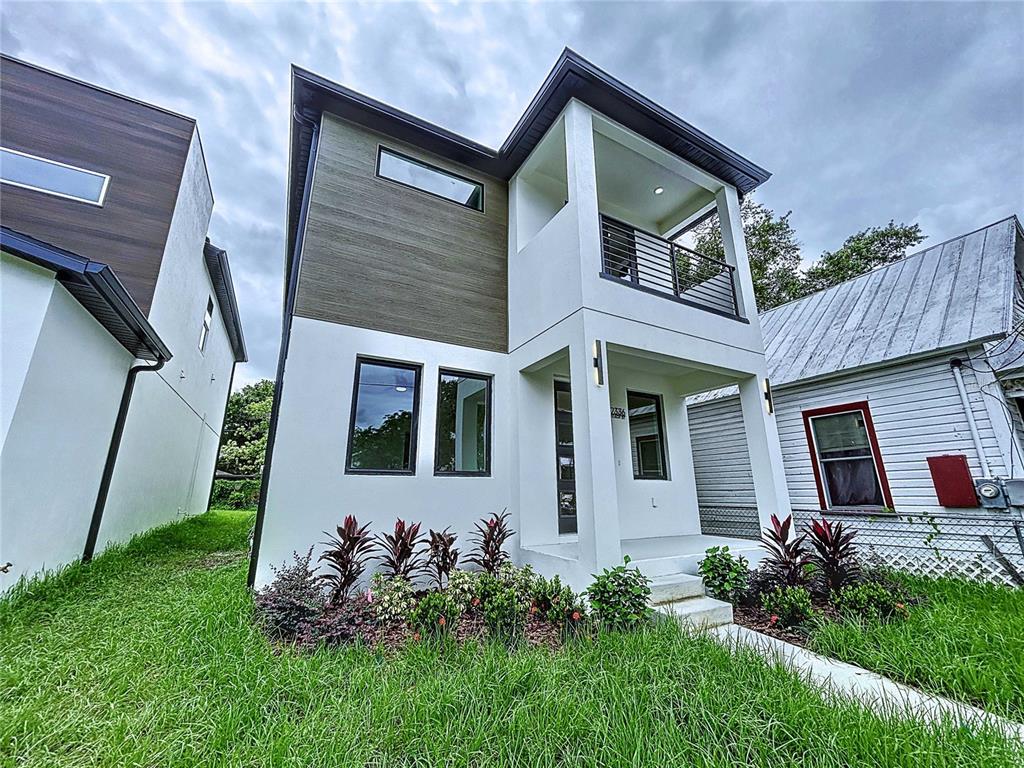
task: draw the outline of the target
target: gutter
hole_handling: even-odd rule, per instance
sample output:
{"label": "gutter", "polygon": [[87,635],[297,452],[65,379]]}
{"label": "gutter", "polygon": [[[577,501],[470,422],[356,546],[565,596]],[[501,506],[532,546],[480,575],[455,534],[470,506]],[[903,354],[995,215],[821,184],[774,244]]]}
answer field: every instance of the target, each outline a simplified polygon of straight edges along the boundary
{"label": "gutter", "polygon": [[310,144],[301,206],[293,251],[289,260],[291,264],[283,310],[283,327],[267,443],[261,481],[260,495],[251,548],[250,563],[247,579],[247,587],[252,588],[255,582],[265,517],[269,483],[282,397],[285,367],[288,353],[292,324],[311,189],[318,148],[319,125],[295,112],[294,119],[311,126]]}
{"label": "gutter", "polygon": [[104,511],[131,401],[137,375],[142,372],[157,372],[165,365],[166,359],[159,359],[152,365],[137,365],[129,368],[107,455],[82,556],[82,563],[88,563],[93,558]]}
{"label": "gutter", "polygon": [[959,358],[953,358],[950,362],[950,367],[957,386],[962,405],[964,409],[971,435],[985,478],[990,478],[994,476],[986,456],[978,428],[971,408],[962,373],[963,361]]}

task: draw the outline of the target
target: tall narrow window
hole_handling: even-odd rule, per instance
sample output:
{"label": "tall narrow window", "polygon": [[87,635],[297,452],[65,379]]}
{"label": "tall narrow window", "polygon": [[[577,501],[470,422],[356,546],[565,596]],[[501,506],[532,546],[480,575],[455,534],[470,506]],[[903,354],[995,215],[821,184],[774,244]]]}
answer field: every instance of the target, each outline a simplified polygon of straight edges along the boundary
{"label": "tall narrow window", "polygon": [[415,159],[381,147],[379,150],[377,172],[380,177],[423,191],[478,211],[483,211],[483,185],[479,183],[437,168]]}
{"label": "tall narrow window", "polygon": [[110,176],[50,160],[7,148],[0,148],[0,180],[7,184],[99,206],[103,204]]}
{"label": "tall narrow window", "polygon": [[414,474],[416,437],[418,420],[420,367],[415,365],[357,358],[346,471],[352,473],[373,473]]}
{"label": "tall narrow window", "polygon": [[200,352],[205,352],[205,348],[212,325],[213,308],[214,308],[212,297],[209,297],[200,334],[198,347]]}
{"label": "tall narrow window", "polygon": [[667,461],[660,396],[639,393],[627,392],[627,403],[634,479],[653,479],[664,480],[668,479]]}
{"label": "tall narrow window", "polygon": [[893,505],[867,402],[860,402],[802,412],[820,501],[823,509],[840,507],[880,507]]}
{"label": "tall narrow window", "polygon": [[570,382],[554,380],[554,391],[557,505],[558,534],[574,534],[578,532],[577,521],[577,503],[575,479],[575,461],[572,416],[572,403]]}
{"label": "tall narrow window", "polygon": [[490,471],[491,380],[489,376],[451,372],[442,370],[439,377],[436,444],[435,451],[435,473],[440,474],[465,475],[488,475]]}

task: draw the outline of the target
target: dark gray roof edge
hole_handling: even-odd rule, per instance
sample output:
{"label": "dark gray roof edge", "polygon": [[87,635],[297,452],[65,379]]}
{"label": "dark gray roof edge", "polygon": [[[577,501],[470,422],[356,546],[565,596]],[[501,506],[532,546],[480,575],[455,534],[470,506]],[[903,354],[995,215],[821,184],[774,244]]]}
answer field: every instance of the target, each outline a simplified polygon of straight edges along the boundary
{"label": "dark gray roof edge", "polygon": [[[0,249],[55,272],[56,277],[95,319],[126,349],[138,358],[151,361],[172,359],[172,354],[111,268],[102,262],[93,261],[3,226],[0,229]],[[97,312],[94,303],[82,301],[82,290],[94,295],[112,314]]]}
{"label": "dark gray roof edge", "polygon": [[211,243],[207,237],[204,248],[204,259],[213,284],[218,303],[226,321],[226,327],[236,362],[247,362],[248,360],[237,302],[227,252]]}
{"label": "dark gray roof edge", "polygon": [[[292,105],[287,208],[286,260],[291,258],[304,183],[306,147],[311,137],[304,120],[318,121],[325,110],[488,175],[507,180],[513,175],[552,121],[551,111],[559,111],[572,97],[588,103],[588,93],[602,103],[590,105],[666,150],[704,169],[711,175],[737,187],[743,196],[769,179],[771,174],[608,74],[569,48],[565,48],[526,110],[498,151],[334,82],[294,64],[291,68],[291,101]],[[706,163],[720,164],[717,170]],[[529,131],[535,125],[543,130]]]}

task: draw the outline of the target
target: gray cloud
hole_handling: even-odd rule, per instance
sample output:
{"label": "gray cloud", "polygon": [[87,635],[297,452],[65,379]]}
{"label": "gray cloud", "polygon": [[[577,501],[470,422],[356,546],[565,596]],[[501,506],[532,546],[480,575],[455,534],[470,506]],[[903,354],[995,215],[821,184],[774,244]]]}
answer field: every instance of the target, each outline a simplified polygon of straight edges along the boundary
{"label": "gray cloud", "polygon": [[869,4],[583,3],[489,5],[341,4],[160,4],[22,3],[9,0],[0,6],[0,44],[5,52],[198,118],[216,201],[210,237],[230,251],[252,362],[239,371],[239,384],[273,375],[280,327],[290,62],[305,67],[493,147],[502,142],[565,44],[691,122],[775,173],[757,195],[778,212],[791,211],[807,260],[839,244],[852,232],[893,219],[919,223],[934,243],[1024,209],[1024,59],[1020,58],[1024,5],[1016,3]]}

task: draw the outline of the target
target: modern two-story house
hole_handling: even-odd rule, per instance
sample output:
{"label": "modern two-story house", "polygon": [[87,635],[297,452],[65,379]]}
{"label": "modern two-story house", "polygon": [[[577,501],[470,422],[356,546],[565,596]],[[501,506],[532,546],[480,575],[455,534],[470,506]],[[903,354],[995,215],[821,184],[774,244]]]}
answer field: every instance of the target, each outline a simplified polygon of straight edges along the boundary
{"label": "modern two-story house", "polygon": [[206,510],[227,396],[235,367],[246,355],[227,254],[206,239],[214,201],[195,120],[7,57],[0,59],[0,340],[2,443],[0,477],[0,591],[27,577],[86,558],[153,526]]}
{"label": "modern two-story house", "polygon": [[[495,151],[296,67],[294,73],[283,339],[250,581],[266,584],[274,567],[323,538],[348,513],[383,530],[400,517],[466,536],[480,517],[507,509],[517,532],[513,557],[582,587],[596,570],[631,558],[653,576],[693,570],[706,546],[730,540],[702,535],[685,401],[688,394],[734,383],[739,391],[741,421],[760,516],[788,512],[789,501],[772,408],[762,339],[739,217],[739,199],[770,177],[768,173],[567,49],[501,148]],[[719,262],[676,244],[678,236],[716,211],[722,223],[727,260]]]}

